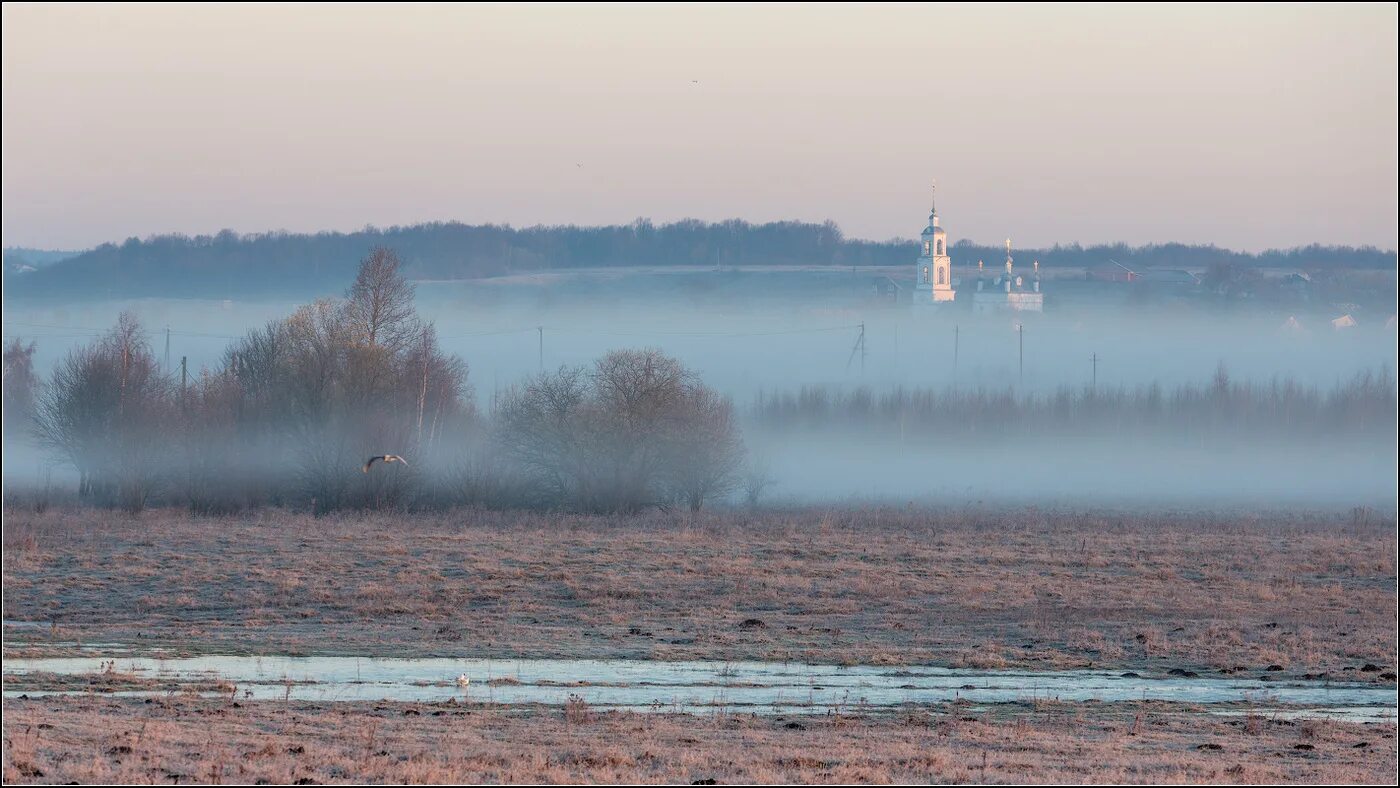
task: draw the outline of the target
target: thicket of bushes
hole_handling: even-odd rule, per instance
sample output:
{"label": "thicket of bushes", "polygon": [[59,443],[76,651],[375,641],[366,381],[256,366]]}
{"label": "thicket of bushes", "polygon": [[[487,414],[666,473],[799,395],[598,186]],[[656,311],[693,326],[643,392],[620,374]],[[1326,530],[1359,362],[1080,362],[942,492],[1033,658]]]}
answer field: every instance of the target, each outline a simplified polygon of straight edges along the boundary
{"label": "thicket of bushes", "polygon": [[[466,363],[440,350],[433,327],[419,320],[395,253],[381,248],[362,261],[358,276],[342,300],[319,300],[246,335],[228,348],[220,365],[189,380],[161,371],[136,319],[124,314],[110,333],[69,353],[42,385],[32,374],[33,347],[16,343],[6,350],[5,405],[7,431],[30,428],[41,445],[79,470],[79,496],[91,503],[137,511],[154,502],[183,505],[207,514],[267,504],[310,508],[317,512],[359,508],[417,508],[463,504],[560,507],[609,512],[681,504],[696,508],[733,487],[744,453],[730,405],[678,363],[653,350],[611,352],[591,368],[566,368],[526,382],[505,395],[497,413],[483,416],[473,410]],[[368,457],[382,454],[399,454],[409,461],[361,469]]]}

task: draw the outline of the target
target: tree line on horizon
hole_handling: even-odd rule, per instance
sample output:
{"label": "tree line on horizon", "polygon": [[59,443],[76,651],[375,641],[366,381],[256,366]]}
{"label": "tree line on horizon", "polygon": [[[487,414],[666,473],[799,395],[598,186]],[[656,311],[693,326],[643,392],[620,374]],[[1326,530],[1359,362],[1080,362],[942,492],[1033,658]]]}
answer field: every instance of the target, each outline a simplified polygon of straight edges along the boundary
{"label": "tree line on horizon", "polygon": [[[161,235],[106,244],[22,274],[5,271],[5,288],[20,296],[51,297],[67,295],[232,297],[281,293],[321,293],[355,275],[354,262],[366,247],[393,247],[398,253],[410,279],[471,279],[521,272],[619,266],[663,266],[834,265],[860,267],[911,265],[918,254],[913,240],[872,241],[848,238],[835,223],[725,221],[712,223],[690,220],[659,224],[641,218],[629,224],[593,227],[480,225],[439,222],[349,232],[239,234],[227,229],[215,235]],[[1310,246],[1253,253],[1233,251],[1214,246],[1171,243],[1140,246],[1117,244],[1082,246],[1078,243],[1017,251],[1017,258],[1051,267],[1111,265],[1110,258],[1131,267],[1205,268],[1210,266],[1386,269],[1395,267],[1395,253],[1371,247]],[[969,265],[980,259],[995,267],[1004,257],[1004,249],[961,240],[949,249],[957,265]]]}

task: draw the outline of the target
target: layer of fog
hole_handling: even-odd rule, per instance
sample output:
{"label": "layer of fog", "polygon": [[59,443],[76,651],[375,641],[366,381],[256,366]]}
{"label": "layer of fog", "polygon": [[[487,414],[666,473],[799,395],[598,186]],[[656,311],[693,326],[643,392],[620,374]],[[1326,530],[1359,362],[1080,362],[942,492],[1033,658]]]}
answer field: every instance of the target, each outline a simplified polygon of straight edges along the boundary
{"label": "layer of fog", "polygon": [[[1023,394],[1089,386],[1096,363],[1098,387],[1205,385],[1222,364],[1236,382],[1286,379],[1325,391],[1364,370],[1396,369],[1397,342],[1390,314],[1355,314],[1356,328],[1333,329],[1339,306],[1208,308],[1190,300],[1113,298],[1057,304],[1050,288],[1046,314],[979,316],[964,308],[942,311],[883,304],[870,294],[868,272],[796,272],[551,275],[476,282],[419,283],[418,308],[437,327],[443,348],[467,360],[478,406],[489,412],[497,392],[544,368],[590,363],[610,349],[657,347],[699,373],[706,383],[732,397],[741,415],[761,396],[816,384],[833,389],[913,387],[1013,389]],[[1191,448],[1163,440],[1047,439],[941,442],[938,435],[913,436],[897,446],[850,432],[781,436],[749,431],[751,452],[769,462],[776,499],[802,500],[1103,501],[1392,504],[1395,499],[1395,439],[1391,430],[1368,441],[1273,440],[1269,445]],[[293,311],[296,303],[155,300],[34,307],[6,305],[4,336],[37,340],[36,369],[43,376],[66,350],[109,328],[122,309],[134,311],[148,329],[156,358],[164,358],[168,325],[172,374],[187,356],[191,375],[217,363],[233,337]],[[7,435],[4,464],[7,478],[41,466],[28,449],[16,450]],[[1284,327],[1290,316],[1302,327]]]}
{"label": "layer of fog", "polygon": [[1397,466],[1393,440],[1314,443],[1273,440],[1247,444],[1193,443],[1164,436],[1132,436],[1124,441],[1100,437],[1077,439],[1034,437],[1018,441],[995,441],[983,445],[940,442],[938,436],[922,436],[901,445],[846,434],[837,439],[820,436],[788,436],[775,440],[750,435],[749,446],[773,471],[772,500],[800,503],[814,500],[959,505],[1214,507],[1270,508],[1294,506],[1344,509],[1362,505],[1394,511]]}

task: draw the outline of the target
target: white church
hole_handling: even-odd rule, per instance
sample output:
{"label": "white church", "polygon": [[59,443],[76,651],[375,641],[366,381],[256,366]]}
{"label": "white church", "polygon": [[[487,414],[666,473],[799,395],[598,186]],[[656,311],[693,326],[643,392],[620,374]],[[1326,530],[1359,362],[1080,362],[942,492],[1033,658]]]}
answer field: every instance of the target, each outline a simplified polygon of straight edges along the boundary
{"label": "white church", "polygon": [[[982,261],[978,261],[976,278],[971,296],[972,310],[978,313],[1006,311],[1044,311],[1038,261],[1034,262],[1032,275],[1026,277],[1014,272],[1010,238],[1006,242],[1005,272],[993,277],[987,276]],[[921,247],[916,266],[913,302],[917,307],[949,304],[955,301],[960,281],[953,280],[951,259],[947,252],[947,237],[936,210],[936,194],[927,225],[921,233]]]}

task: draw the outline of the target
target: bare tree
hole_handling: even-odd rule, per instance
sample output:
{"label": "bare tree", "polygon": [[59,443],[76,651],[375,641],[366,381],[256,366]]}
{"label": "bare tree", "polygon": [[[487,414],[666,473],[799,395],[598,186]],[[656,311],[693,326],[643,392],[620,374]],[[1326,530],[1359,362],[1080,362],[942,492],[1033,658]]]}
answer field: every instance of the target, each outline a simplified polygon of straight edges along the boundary
{"label": "bare tree", "polygon": [[341,319],[342,312],[337,303],[328,299],[321,299],[297,310],[287,321],[290,346],[287,361],[292,373],[289,377],[290,402],[299,425],[303,428],[322,423],[331,416],[345,382],[345,350],[348,343],[344,324]]}
{"label": "bare tree", "polygon": [[241,339],[235,342],[224,354],[223,369],[235,384],[238,395],[237,407],[245,423],[262,426],[285,425],[289,401],[287,394],[291,378],[289,359],[293,339],[288,320],[276,320],[268,323],[264,328],[251,330]]}
{"label": "bare tree", "polygon": [[[176,385],[161,375],[138,323],[124,313],[112,331],[61,360],[37,398],[35,425],[41,443],[79,469],[82,497],[135,509],[143,507],[159,481],[170,481],[168,500],[181,500],[200,512],[225,512],[260,503],[312,505],[318,513],[342,507],[405,507],[421,503],[428,474],[459,467],[468,450],[443,439],[463,437],[473,430],[467,365],[440,349],[434,327],[419,320],[413,305],[413,288],[402,278],[398,257],[389,249],[375,249],[361,264],[359,274],[344,300],[321,299],[232,343],[218,368]],[[33,348],[16,343],[6,351],[5,404],[7,418],[22,413]],[[361,473],[364,457],[387,452],[415,459],[391,472]],[[433,463],[416,462],[431,450]]]}
{"label": "bare tree", "polygon": [[536,483],[537,499],[543,503],[564,502],[582,497],[587,475],[587,438],[584,421],[588,397],[587,379],[583,369],[563,367],[554,373],[544,373],[506,392],[496,414],[498,422],[497,440],[507,455],[513,458]]}
{"label": "bare tree", "polygon": [[472,416],[470,404],[471,390],[467,383],[468,365],[460,358],[444,353],[439,346],[435,329],[432,324],[421,325],[418,339],[409,345],[402,357],[398,379],[406,385],[406,393],[417,401],[410,403],[416,413],[417,442],[424,448],[434,448],[446,431],[457,422]]}
{"label": "bare tree", "polygon": [[682,501],[696,510],[709,498],[731,489],[743,451],[729,403],[701,384],[681,363],[655,350],[613,351],[597,361],[592,369],[567,368],[540,376],[506,394],[498,413],[500,445],[533,479],[548,500],[592,511],[625,512]]}
{"label": "bare tree", "polygon": [[750,462],[743,471],[742,486],[745,502],[750,508],[757,508],[761,500],[767,491],[776,481],[769,468],[767,462],[761,459],[757,459]]}
{"label": "bare tree", "polygon": [[593,470],[591,508],[609,511],[631,511],[669,499],[663,467],[675,435],[683,428],[684,401],[688,389],[696,380],[679,362],[654,349],[612,351],[597,361],[590,377],[593,389],[591,457],[587,467]]}
{"label": "bare tree", "polygon": [[70,352],[56,367],[37,404],[36,426],[42,442],[72,463],[80,471],[80,494],[106,504],[118,504],[131,511],[143,509],[160,472],[161,442],[172,424],[169,388],[133,315],[122,313],[114,330],[91,344]]}
{"label": "bare tree", "polygon": [[3,425],[7,438],[14,438],[17,431],[25,431],[30,427],[38,381],[34,374],[33,357],[37,345],[32,342],[26,345],[17,337],[3,351]]}
{"label": "bare tree", "polygon": [[699,511],[706,501],[730,493],[737,485],[744,458],[744,446],[735,422],[732,403],[707,387],[692,383],[678,404],[678,423],[670,435],[663,473],[674,496],[685,503],[692,511]]}
{"label": "bare tree", "polygon": [[388,452],[418,458],[429,449],[440,452],[438,467],[451,464],[439,439],[447,433],[460,433],[471,414],[466,364],[440,350],[434,328],[419,320],[413,307],[413,291],[398,272],[399,262],[391,250],[377,249],[361,263],[359,275],[346,300],[321,299],[237,342],[225,356],[225,373],[238,382],[235,419],[242,441],[265,447],[264,455],[278,459],[268,473],[280,476],[291,498],[323,512],[342,507],[392,508],[409,504],[425,479],[418,462],[387,472],[364,474],[358,471],[366,456]]}
{"label": "bare tree", "polygon": [[355,282],[346,293],[345,312],[352,340],[359,344],[385,347],[396,354],[414,340],[418,332],[418,321],[414,304],[414,287],[402,276],[400,259],[393,250],[383,247],[375,247],[361,263]]}

